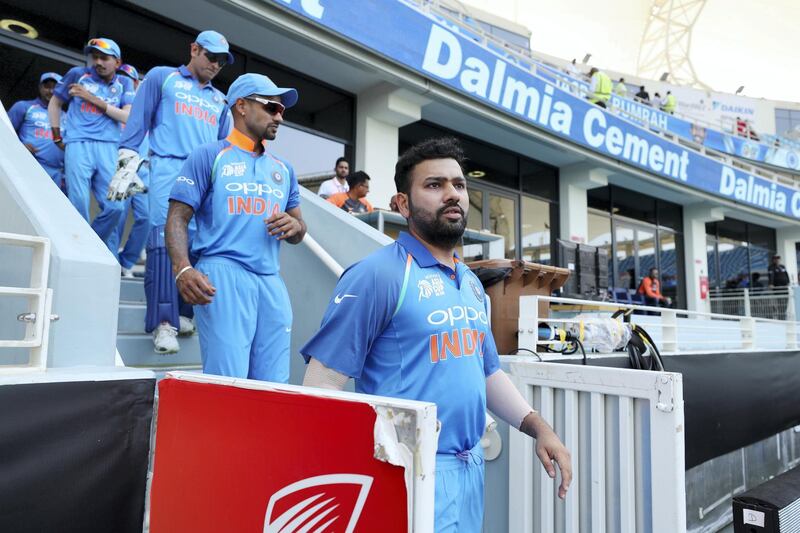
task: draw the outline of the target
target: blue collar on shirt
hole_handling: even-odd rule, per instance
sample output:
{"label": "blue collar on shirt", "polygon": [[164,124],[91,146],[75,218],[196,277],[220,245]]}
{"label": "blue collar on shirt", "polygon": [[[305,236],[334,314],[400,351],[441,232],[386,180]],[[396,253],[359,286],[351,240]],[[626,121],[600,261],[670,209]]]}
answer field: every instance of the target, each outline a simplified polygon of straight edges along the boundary
{"label": "blue collar on shirt", "polygon": [[[427,268],[438,265],[449,270],[451,269],[445,265],[441,265],[439,262],[421,242],[408,232],[401,232],[398,237],[397,242],[403,246],[412,256],[420,267]],[[461,261],[456,253],[453,253],[457,264]]]}
{"label": "blue collar on shirt", "polygon": [[186,65],[181,65],[178,69],[179,72],[183,77],[193,79],[197,82],[201,89],[212,88],[213,90],[213,86],[210,81],[202,85],[199,84],[199,80],[196,80],[191,72]]}

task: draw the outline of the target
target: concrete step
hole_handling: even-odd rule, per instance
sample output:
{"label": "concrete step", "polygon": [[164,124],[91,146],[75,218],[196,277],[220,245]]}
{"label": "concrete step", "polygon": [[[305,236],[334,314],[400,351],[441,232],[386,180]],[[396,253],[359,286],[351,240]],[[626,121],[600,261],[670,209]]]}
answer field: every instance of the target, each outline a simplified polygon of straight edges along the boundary
{"label": "concrete step", "polygon": [[120,303],[118,310],[118,335],[123,334],[139,334],[144,333],[146,306],[142,303]]}
{"label": "concrete step", "polygon": [[178,337],[181,349],[177,354],[159,354],[153,351],[152,335],[144,333],[120,333],[117,337],[117,348],[126,366],[154,369],[187,369],[187,367],[200,367],[201,363],[199,340],[197,335],[189,337]]}
{"label": "concrete step", "polygon": [[120,302],[139,303],[146,303],[144,288],[143,278],[135,278],[131,279],[127,278],[125,279],[121,279],[120,292]]}

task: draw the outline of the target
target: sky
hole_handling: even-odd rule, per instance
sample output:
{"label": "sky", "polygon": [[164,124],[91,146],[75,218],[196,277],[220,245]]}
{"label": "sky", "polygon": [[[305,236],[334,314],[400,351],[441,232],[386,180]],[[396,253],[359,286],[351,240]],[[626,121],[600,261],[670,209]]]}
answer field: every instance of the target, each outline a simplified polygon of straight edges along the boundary
{"label": "sky", "polygon": [[[707,0],[694,28],[690,57],[699,79],[717,91],[733,93],[743,84],[745,96],[800,102],[800,47],[797,43],[796,33],[800,24],[800,0],[751,0],[747,1]],[[609,0],[601,5],[587,0],[560,0],[556,2],[540,0],[461,0],[466,7],[474,6],[514,21],[529,28],[532,32],[531,43],[533,49],[553,56],[580,61],[587,52],[593,54],[590,63],[600,67],[635,75],[639,47],[653,0]]]}

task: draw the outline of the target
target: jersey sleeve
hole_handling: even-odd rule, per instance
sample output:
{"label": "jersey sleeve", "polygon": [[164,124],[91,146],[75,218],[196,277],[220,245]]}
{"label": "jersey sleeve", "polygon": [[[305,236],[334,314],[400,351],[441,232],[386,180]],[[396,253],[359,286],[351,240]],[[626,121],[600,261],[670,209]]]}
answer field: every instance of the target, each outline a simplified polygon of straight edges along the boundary
{"label": "jersey sleeve", "polygon": [[204,199],[210,187],[214,160],[218,152],[216,143],[212,145],[205,145],[193,151],[186,160],[173,185],[170,196],[170,201],[175,200],[188,205],[197,211]]}
{"label": "jersey sleeve", "polygon": [[[483,355],[484,371],[485,377],[488,377],[495,373],[500,367],[498,351],[490,328],[483,340],[482,351]],[[488,298],[484,296],[486,314],[489,315]]]}
{"label": "jersey sleeve", "polygon": [[293,166],[285,162],[284,161],[289,173],[290,184],[286,208],[287,211],[300,205],[300,196],[299,187]]}
{"label": "jersey sleeve", "polygon": [[15,131],[18,133],[24,121],[25,114],[28,108],[25,101],[17,101],[8,111],[8,116],[10,120]]}
{"label": "jersey sleeve", "polygon": [[226,107],[223,111],[220,117],[218,135],[218,139],[224,139],[230,134],[231,128],[231,117],[230,110]]}
{"label": "jersey sleeve", "polygon": [[157,107],[161,98],[161,90],[167,69],[161,68],[156,68],[149,73],[141,83],[133,99],[128,121],[122,135],[120,147],[136,151],[141,144],[145,135],[152,127],[152,123],[155,116]]}
{"label": "jersey sleeve", "polygon": [[366,358],[374,342],[383,332],[391,320],[399,295],[403,272],[379,266],[387,261],[374,261],[374,255],[346,270],[337,284],[334,294],[323,317],[320,329],[299,351],[307,362],[313,357],[329,368],[353,378],[360,378]]}
{"label": "jersey sleeve", "polygon": [[134,88],[134,84],[132,80],[125,76],[121,76],[120,78],[122,82],[123,92],[120,101],[120,108],[121,108],[127,105],[131,105],[134,101],[136,92]]}
{"label": "jersey sleeve", "polygon": [[83,71],[83,67],[72,67],[63,77],[61,81],[57,83],[53,93],[57,97],[64,102],[68,102],[71,98],[69,94],[69,86],[74,83],[76,83]]}

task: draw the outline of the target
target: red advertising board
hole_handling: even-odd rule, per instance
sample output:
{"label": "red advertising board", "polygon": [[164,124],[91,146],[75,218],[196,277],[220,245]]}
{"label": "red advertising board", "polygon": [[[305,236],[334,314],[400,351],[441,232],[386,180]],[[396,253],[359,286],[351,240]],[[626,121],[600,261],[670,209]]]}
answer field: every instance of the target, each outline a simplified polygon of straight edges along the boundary
{"label": "red advertising board", "polygon": [[391,533],[408,531],[407,502],[403,468],[375,459],[373,434],[376,415],[370,404],[271,390],[254,390],[228,385],[202,383],[166,378],[159,383],[155,460],[151,496],[150,529],[151,533],[252,532],[370,532]]}

